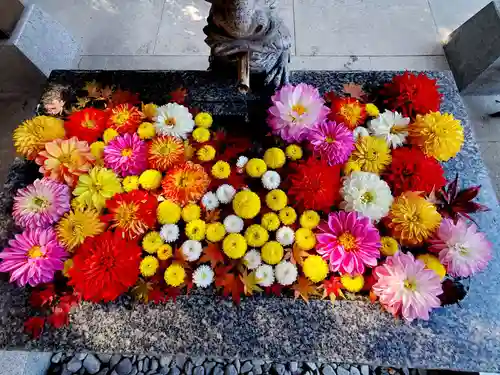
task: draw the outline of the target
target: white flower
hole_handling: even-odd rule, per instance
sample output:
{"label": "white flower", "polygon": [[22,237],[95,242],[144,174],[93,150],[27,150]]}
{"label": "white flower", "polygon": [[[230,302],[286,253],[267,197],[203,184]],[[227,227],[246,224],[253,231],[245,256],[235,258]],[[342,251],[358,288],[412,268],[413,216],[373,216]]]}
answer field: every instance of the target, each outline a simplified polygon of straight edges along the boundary
{"label": "white flower", "polygon": [[179,237],[179,227],[175,224],[167,224],[163,225],[160,231],[160,235],[163,240],[167,243],[175,242]]}
{"label": "white flower", "polygon": [[239,217],[235,215],[228,215],[224,220],[223,224],[224,224],[227,233],[238,233],[242,231],[244,226],[244,224],[243,220]]}
{"label": "white flower", "polygon": [[287,226],[282,226],[284,227],[279,228],[276,233],[276,239],[281,245],[286,246],[293,244],[294,240],[294,230]]}
{"label": "white flower", "polygon": [[216,192],[216,195],[221,204],[227,204],[231,202],[236,192],[235,188],[231,185],[227,184],[220,185]]}
{"label": "white flower", "polygon": [[262,264],[260,252],[255,249],[250,249],[245,255],[243,259],[243,261],[247,268],[250,270],[256,269],[258,267]]}
{"label": "white flower", "polygon": [[374,173],[358,171],[354,171],[349,176],[344,178],[343,182],[343,186],[340,191],[344,201],[339,206],[346,211],[356,211],[369,218],[376,221],[387,215],[393,200],[390,189],[387,183]]}
{"label": "white flower", "polygon": [[369,124],[370,131],[376,136],[384,139],[390,147],[395,148],[399,147],[403,145],[408,135],[408,125],[410,121],[410,118],[404,117],[399,113],[386,110],[376,118],[371,120]]}
{"label": "white flower", "polygon": [[247,163],[249,159],[247,157],[243,156],[239,156],[236,163],[237,168],[241,168],[240,169],[244,168]]}
{"label": "white flower", "polygon": [[355,128],[353,132],[354,139],[356,142],[358,138],[361,137],[365,136],[369,136],[369,132],[368,131],[365,127],[359,126]]}
{"label": "white flower", "polygon": [[277,282],[283,286],[287,286],[292,284],[296,281],[298,273],[296,265],[295,265],[290,262],[286,261],[281,261],[275,268],[275,274]]}
{"label": "white flower", "polygon": [[263,175],[261,179],[264,187],[269,190],[277,189],[279,187],[281,180],[280,175],[275,171],[266,171]]}
{"label": "white flower", "polygon": [[193,240],[187,240],[182,244],[181,249],[186,260],[192,262],[197,260],[200,258],[202,251],[202,246],[201,242]]}
{"label": "white flower", "polygon": [[175,103],[169,103],[157,108],[157,114],[155,126],[157,135],[169,135],[181,138],[186,139],[188,134],[192,132],[195,124],[192,115],[186,107]]}
{"label": "white flower", "polygon": [[208,287],[213,281],[214,277],[214,273],[211,267],[207,265],[201,265],[194,271],[193,276],[193,281],[197,287],[205,288]]}
{"label": "white flower", "polygon": [[272,285],[274,282],[274,271],[272,266],[268,265],[264,264],[266,265],[260,265],[255,272],[256,280],[259,285],[264,287],[268,287]]}
{"label": "white flower", "polygon": [[219,201],[217,198],[216,194],[212,192],[207,192],[202,198],[202,204],[205,208],[208,211],[216,209],[219,205]]}

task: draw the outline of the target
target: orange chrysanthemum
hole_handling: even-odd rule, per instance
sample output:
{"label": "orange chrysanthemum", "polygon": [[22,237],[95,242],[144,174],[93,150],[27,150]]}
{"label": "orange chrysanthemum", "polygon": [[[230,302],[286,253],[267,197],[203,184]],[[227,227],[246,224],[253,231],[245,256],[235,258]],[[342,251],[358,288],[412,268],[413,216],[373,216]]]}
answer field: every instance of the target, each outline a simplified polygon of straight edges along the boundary
{"label": "orange chrysanthemum", "polygon": [[142,121],[142,115],[140,111],[135,107],[127,103],[118,105],[110,110],[110,115],[107,123],[107,127],[113,128],[121,134],[128,133],[132,133],[136,132],[139,126]]}
{"label": "orange chrysanthemum", "polygon": [[148,159],[151,168],[156,169],[161,171],[165,171],[173,166],[184,162],[185,158],[184,154],[185,150],[184,144],[179,138],[171,136],[157,136],[149,145]]}
{"label": "orange chrysanthemum", "polygon": [[331,104],[331,111],[328,116],[330,121],[334,121],[338,123],[342,123],[351,130],[353,130],[358,126],[362,125],[365,121],[367,116],[365,105],[358,101],[357,99],[349,97],[333,97]]}
{"label": "orange chrysanthemum", "polygon": [[165,198],[173,201],[181,205],[197,202],[206,192],[210,183],[210,178],[201,165],[190,162],[183,163],[185,164],[174,167],[162,181],[163,194]]}

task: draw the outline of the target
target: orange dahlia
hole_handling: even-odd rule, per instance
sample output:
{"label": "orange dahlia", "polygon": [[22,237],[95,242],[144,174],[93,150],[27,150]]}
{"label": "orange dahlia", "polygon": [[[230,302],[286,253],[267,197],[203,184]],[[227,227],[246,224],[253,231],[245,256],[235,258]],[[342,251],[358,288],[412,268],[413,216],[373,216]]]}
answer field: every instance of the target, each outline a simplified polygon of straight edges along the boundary
{"label": "orange dahlia", "polygon": [[351,130],[353,130],[358,126],[362,125],[365,121],[367,116],[365,105],[358,101],[357,99],[349,97],[341,97],[333,96],[331,104],[331,111],[328,116],[330,121],[334,121],[338,123],[342,123]]}
{"label": "orange dahlia", "polygon": [[95,159],[92,154],[89,146],[86,141],[80,141],[75,137],[66,140],[58,139],[45,144],[45,150],[41,151],[35,160],[40,167],[39,171],[46,177],[63,182],[72,188],[76,185],[79,176],[88,172],[92,166]]}
{"label": "orange dahlia", "polygon": [[210,183],[210,178],[201,165],[190,162],[187,162],[171,169],[162,182],[163,194],[165,198],[173,201],[181,205],[184,205],[188,203],[196,203],[204,195],[208,188]]}
{"label": "orange dahlia", "polygon": [[135,107],[127,103],[118,105],[110,110],[110,115],[108,119],[107,126],[116,130],[121,134],[128,133],[132,133],[136,132],[139,126],[142,121],[142,115],[140,111]]}
{"label": "orange dahlia", "polygon": [[148,158],[150,167],[161,171],[165,171],[173,166],[184,162],[185,158],[184,154],[185,150],[184,144],[178,137],[168,136],[159,136],[152,140],[149,146],[149,154]]}
{"label": "orange dahlia", "polygon": [[97,141],[102,135],[105,129],[107,119],[107,115],[105,111],[100,110],[93,108],[88,108],[72,113],[64,125],[68,137],[77,136],[80,140],[84,140],[90,143]]}

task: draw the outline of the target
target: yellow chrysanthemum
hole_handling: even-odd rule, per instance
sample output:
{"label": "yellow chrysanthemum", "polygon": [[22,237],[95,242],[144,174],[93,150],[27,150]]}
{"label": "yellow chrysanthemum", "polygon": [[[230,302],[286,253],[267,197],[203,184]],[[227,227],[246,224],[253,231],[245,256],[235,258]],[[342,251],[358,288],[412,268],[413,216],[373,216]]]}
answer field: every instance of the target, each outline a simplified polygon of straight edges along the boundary
{"label": "yellow chrysanthemum", "polygon": [[255,193],[249,190],[244,190],[235,194],[232,204],[234,212],[240,217],[244,219],[251,219],[258,215],[261,208],[261,204],[259,196]]}
{"label": "yellow chrysanthemum", "polygon": [[380,113],[380,112],[377,106],[372,103],[369,103],[365,105],[365,109],[369,116],[372,117],[378,117]]}
{"label": "yellow chrysanthemum", "polygon": [[231,172],[231,169],[229,163],[225,162],[226,161],[218,160],[213,166],[211,170],[212,175],[216,178],[219,179],[225,179],[229,177]]}
{"label": "yellow chrysanthemum", "polygon": [[312,231],[311,229],[305,228],[299,228],[295,233],[295,242],[301,249],[306,250],[310,250],[314,248],[316,244],[316,237]]}
{"label": "yellow chrysanthemum", "polygon": [[247,244],[245,238],[241,234],[237,233],[230,233],[224,238],[223,243],[223,251],[229,258],[234,259],[238,259],[244,256],[247,249]]}
{"label": "yellow chrysanthemum", "polygon": [[196,220],[191,221],[186,225],[185,230],[186,236],[191,240],[202,241],[205,237],[206,229],[206,225],[205,221],[198,219]]}
{"label": "yellow chrysanthemum", "polygon": [[300,159],[303,157],[303,153],[302,148],[298,145],[293,144],[286,147],[285,152],[286,155],[290,160],[295,161]]}
{"label": "yellow chrysanthemum", "polygon": [[261,226],[257,224],[253,224],[246,229],[245,234],[245,238],[249,246],[256,247],[260,247],[264,245],[268,241],[269,237],[268,231]]}
{"label": "yellow chrysanthemum", "polygon": [[417,245],[421,244],[432,235],[439,226],[441,221],[441,216],[437,211],[435,206],[424,198],[413,192],[405,192],[395,199],[391,207],[388,217],[388,227],[390,228],[392,236],[404,245]]}
{"label": "yellow chrysanthemum", "polygon": [[214,159],[216,154],[216,151],[214,147],[210,145],[205,145],[198,149],[199,150],[195,153],[200,161],[210,161]]}
{"label": "yellow chrysanthemum", "polygon": [[67,259],[64,263],[62,272],[65,277],[69,278],[69,270],[73,267],[74,263],[73,259],[71,258],[69,259]]}
{"label": "yellow chrysanthemum", "polygon": [[[173,202],[169,200],[165,200],[158,205],[157,210],[157,218],[159,223],[163,225],[166,224],[173,224],[177,223],[180,219],[181,215],[181,210],[180,206]],[[199,218],[199,214],[198,216],[197,218]],[[189,220],[184,220],[187,221]]]}
{"label": "yellow chrysanthemum", "polygon": [[123,192],[123,190],[118,177],[112,170],[100,167],[94,167],[86,174],[80,176],[76,187],[73,191],[73,195],[78,197],[79,200],[83,202],[89,207],[96,208],[99,212],[105,207],[106,200],[114,196],[115,194]]}
{"label": "yellow chrysanthemum", "polygon": [[24,121],[21,125],[14,130],[13,134],[14,146],[17,152],[28,159],[33,160],[44,148],[46,143],[60,138],[64,138],[65,134],[64,124],[63,120],[47,116],[37,116],[29,120]]}
{"label": "yellow chrysanthemum", "polygon": [[279,242],[275,241],[270,241],[265,243],[261,250],[261,254],[262,260],[268,264],[273,265],[278,264],[282,260],[284,253],[283,246]]}
{"label": "yellow chrysanthemum", "polygon": [[168,244],[164,244],[160,246],[157,251],[157,255],[158,259],[164,261],[169,259],[173,256],[173,252],[172,247]]}
{"label": "yellow chrysanthemum", "polygon": [[146,104],[142,103],[141,110],[141,111],[145,118],[149,120],[153,120],[157,115],[157,105],[153,103],[150,103]]}
{"label": "yellow chrysanthemum", "polygon": [[347,163],[352,162],[357,163],[361,171],[370,172],[379,174],[390,164],[392,159],[389,147],[384,139],[372,136],[358,137],[355,147]]}
{"label": "yellow chrysanthemum", "polygon": [[288,201],[287,195],[286,194],[283,190],[279,189],[275,189],[267,193],[265,200],[266,200],[266,204],[270,209],[274,211],[278,211],[282,209],[287,205]]}
{"label": "yellow chrysanthemum", "polygon": [[380,253],[385,256],[391,256],[395,254],[399,249],[399,246],[397,242],[394,238],[387,236],[382,236],[380,242],[381,240],[381,244]]}
{"label": "yellow chrysanthemum", "polygon": [[351,174],[352,172],[357,171],[361,171],[361,166],[357,162],[350,160],[344,166],[343,172],[345,176],[347,176]]}
{"label": "yellow chrysanthemum", "polygon": [[189,222],[200,218],[201,214],[201,210],[200,206],[196,204],[191,203],[189,204],[188,204],[182,208],[182,218],[185,222]]}
{"label": "yellow chrysanthemum", "polygon": [[154,190],[160,187],[162,179],[162,174],[160,171],[153,169],[148,169],[141,174],[139,178],[139,182],[142,188],[146,190]]}
{"label": "yellow chrysanthemum", "polygon": [[71,211],[64,216],[58,223],[56,226],[56,231],[59,242],[69,251],[73,251],[78,246],[82,244],[87,237],[97,235],[103,232],[105,228],[105,224],[100,221],[99,213],[91,208],[86,210],[81,210]]}
{"label": "yellow chrysanthemum", "polygon": [[245,166],[245,169],[248,175],[255,178],[260,178],[267,170],[267,166],[264,160],[257,158],[253,158],[249,160]]}
{"label": "yellow chrysanthemum", "polygon": [[283,167],[286,161],[286,157],[284,152],[280,149],[276,147],[274,147],[265,151],[263,159],[266,164],[268,168],[275,169]]}
{"label": "yellow chrysanthemum", "polygon": [[277,214],[273,212],[270,212],[263,215],[261,220],[261,224],[263,228],[269,231],[275,231],[279,228],[281,223]]}
{"label": "yellow chrysanthemum", "polygon": [[455,119],[452,115],[447,113],[443,114],[436,112],[432,112],[423,116],[418,114],[416,120],[409,127],[410,142],[420,147],[424,153],[428,156],[434,157],[441,161],[446,161],[455,156],[460,150],[464,140],[464,134],[460,121]]}
{"label": "yellow chrysanthemum", "polygon": [[105,143],[101,141],[96,141],[91,144],[90,147],[91,154],[94,156],[95,160],[95,165],[97,165],[102,166],[103,164],[104,153]]}
{"label": "yellow chrysanthemum", "polygon": [[316,211],[310,210],[306,210],[308,211],[304,211],[300,217],[300,225],[305,228],[309,229],[313,229],[318,225],[320,221],[320,217],[318,213]]}
{"label": "yellow chrysanthemum", "polygon": [[195,129],[194,129],[192,133],[192,135],[193,139],[197,142],[202,143],[209,141],[210,137],[210,132],[207,128],[199,127]]}
{"label": "yellow chrysanthemum", "polygon": [[123,180],[122,182],[124,191],[127,192],[128,192],[139,189],[139,177],[137,176],[126,176]]}
{"label": "yellow chrysanthemum", "polygon": [[149,255],[148,255],[141,260],[140,265],[140,272],[142,276],[146,277],[150,277],[155,275],[159,267],[159,262],[157,258],[153,256]]}
{"label": "yellow chrysanthemum", "polygon": [[156,134],[155,125],[149,122],[144,122],[138,127],[137,134],[139,135],[140,139],[145,140],[152,139]]}
{"label": "yellow chrysanthemum", "polygon": [[345,274],[341,276],[341,282],[344,288],[348,291],[354,293],[358,292],[363,288],[364,284],[364,279],[363,275],[356,275],[352,276],[348,274]]}
{"label": "yellow chrysanthemum", "polygon": [[296,220],[297,216],[296,212],[294,208],[290,206],[286,206],[288,207],[285,207],[279,211],[279,217],[281,221],[284,225],[289,225],[293,224]]}
{"label": "yellow chrysanthemum", "polygon": [[226,234],[226,232],[225,228],[223,224],[219,222],[215,222],[207,225],[206,232],[206,239],[211,242],[218,242],[222,240]]}
{"label": "yellow chrysanthemum", "polygon": [[210,128],[213,122],[213,119],[210,113],[205,112],[201,112],[196,115],[194,120],[197,127],[206,128]]}
{"label": "yellow chrysanthemum", "polygon": [[421,261],[425,264],[426,268],[432,270],[439,276],[442,281],[446,275],[446,269],[444,266],[436,256],[429,254],[422,254],[417,256],[417,259]]}
{"label": "yellow chrysanthemum", "polygon": [[112,128],[109,128],[105,130],[103,134],[103,139],[105,143],[106,144],[107,144],[119,135],[119,134],[116,130]]}
{"label": "yellow chrysanthemum", "polygon": [[148,253],[152,254],[156,253],[159,249],[164,243],[159,232],[153,231],[151,231],[144,236],[142,242],[142,246],[144,250]]}
{"label": "yellow chrysanthemum", "polygon": [[324,260],[318,255],[314,255],[307,257],[304,261],[302,268],[304,275],[310,280],[315,283],[322,281],[325,279],[328,273],[328,266],[325,260]]}
{"label": "yellow chrysanthemum", "polygon": [[171,286],[178,287],[184,282],[186,274],[185,269],[180,264],[174,263],[167,268],[165,272],[164,277],[166,283]]}

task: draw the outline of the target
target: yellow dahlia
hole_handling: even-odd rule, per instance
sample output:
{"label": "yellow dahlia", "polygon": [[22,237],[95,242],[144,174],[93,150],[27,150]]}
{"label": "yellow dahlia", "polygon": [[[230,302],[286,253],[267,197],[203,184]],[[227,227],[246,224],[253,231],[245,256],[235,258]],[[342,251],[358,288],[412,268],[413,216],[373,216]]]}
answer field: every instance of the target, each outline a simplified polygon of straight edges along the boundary
{"label": "yellow dahlia", "polygon": [[141,107],[141,111],[145,118],[149,120],[153,120],[157,115],[157,105],[153,103],[150,103],[146,104],[142,103]]}
{"label": "yellow dahlia", "polygon": [[173,252],[172,247],[168,244],[164,244],[160,246],[157,251],[157,256],[159,260],[167,260],[173,256]]}
{"label": "yellow dahlia", "polygon": [[287,195],[286,194],[283,190],[279,189],[275,189],[267,193],[265,200],[266,200],[266,204],[270,209],[274,211],[278,211],[282,209],[287,205],[288,201]]}
{"label": "yellow dahlia", "polygon": [[214,147],[209,145],[205,145],[198,149],[196,153],[197,156],[200,161],[210,161],[214,159],[216,154],[216,151]]}
{"label": "yellow dahlia", "polygon": [[164,278],[167,284],[168,285],[176,287],[180,286],[184,281],[186,274],[185,270],[180,264],[174,263],[167,268],[164,275]]}
{"label": "yellow dahlia", "polygon": [[201,215],[201,210],[200,206],[196,204],[190,203],[183,207],[181,212],[182,218],[185,222],[189,222],[193,220],[199,219]]}
{"label": "yellow dahlia", "polygon": [[183,141],[175,136],[160,136],[153,139],[149,145],[148,158],[151,168],[156,169],[161,171],[165,171],[175,166],[184,162],[185,158],[185,149]]}
{"label": "yellow dahlia", "polygon": [[344,288],[348,291],[354,293],[358,292],[363,288],[364,284],[364,279],[363,275],[357,274],[359,275],[353,275],[345,274],[341,276],[341,282]]}
{"label": "yellow dahlia", "polygon": [[162,182],[163,194],[165,198],[172,200],[172,201],[181,205],[185,205],[188,203],[195,203],[200,200],[202,196],[206,193],[210,183],[210,178],[201,165],[190,162],[187,162],[171,169]]}
{"label": "yellow dahlia", "polygon": [[207,129],[202,127],[198,127],[192,132],[192,136],[195,141],[201,143],[207,142],[210,138],[210,131]]}
{"label": "yellow dahlia", "polygon": [[162,238],[159,232],[155,231],[150,231],[152,232],[149,232],[143,237],[142,242],[142,246],[144,250],[148,253],[153,254],[159,251],[159,250],[163,245],[164,243]]}
{"label": "yellow dahlia", "polygon": [[282,223],[286,225],[290,225],[294,223],[296,221],[297,217],[296,211],[295,211],[293,207],[289,206],[285,207],[279,211],[279,217]]}
{"label": "yellow dahlia", "polygon": [[166,224],[176,224],[180,220],[181,214],[181,210],[180,206],[173,202],[169,200],[165,200],[158,205],[157,210],[157,218],[159,223],[163,225]]}
{"label": "yellow dahlia", "polygon": [[119,134],[116,130],[112,128],[109,128],[105,130],[103,134],[103,141],[107,144],[117,137]]}
{"label": "yellow dahlia", "polygon": [[99,212],[103,209],[107,200],[115,195],[123,191],[118,177],[112,170],[100,167],[95,167],[88,172],[88,174],[81,175],[75,188],[72,193],[82,202],[84,202],[89,207],[96,208]]}
{"label": "yellow dahlia", "polygon": [[295,233],[295,242],[301,249],[306,250],[310,250],[314,248],[316,244],[316,237],[312,231],[311,229],[305,228],[299,228]]}
{"label": "yellow dahlia", "polygon": [[348,163],[352,162],[358,165],[361,171],[370,172],[379,174],[390,164],[392,159],[389,147],[388,146],[384,139],[371,136],[365,136],[358,139],[355,145],[355,148],[350,157]]}
{"label": "yellow dahlia", "polygon": [[260,247],[264,245],[268,241],[269,237],[268,231],[261,226],[257,224],[253,224],[248,227],[245,232],[245,238],[249,246],[256,247]]}
{"label": "yellow dahlia", "polygon": [[187,237],[191,240],[200,241],[204,240],[207,227],[205,221],[198,219],[196,220],[191,221],[186,225],[185,229],[185,233]]}
{"label": "yellow dahlia", "polygon": [[126,192],[130,192],[130,191],[139,189],[139,177],[137,176],[126,176],[123,180],[122,182],[124,191]]}
{"label": "yellow dahlia", "polygon": [[268,264],[273,265],[278,264],[282,260],[284,253],[283,246],[279,242],[275,241],[270,241],[265,243],[261,250],[262,260]]}
{"label": "yellow dahlia", "polygon": [[140,263],[140,272],[142,276],[146,277],[150,277],[155,275],[159,267],[159,262],[157,258],[153,256],[149,255],[145,257],[144,257]]}
{"label": "yellow dahlia", "polygon": [[218,179],[224,179],[228,178],[231,172],[231,169],[229,163],[225,162],[226,161],[218,160],[213,166],[211,170],[212,176],[213,176]]}
{"label": "yellow dahlia", "polygon": [[328,273],[328,265],[322,257],[318,255],[313,255],[307,257],[304,261],[302,268],[304,275],[310,280],[315,283],[319,282],[325,279]]}
{"label": "yellow dahlia", "polygon": [[381,242],[381,246],[380,251],[382,255],[387,256],[391,256],[395,254],[399,249],[399,246],[397,242],[394,238],[387,236],[382,236],[380,242]]}
{"label": "yellow dahlia", "polygon": [[244,256],[247,249],[247,244],[245,238],[241,234],[237,233],[230,233],[224,238],[223,243],[223,251],[229,258],[234,259],[238,259]]}
{"label": "yellow dahlia", "polygon": [[152,139],[156,134],[155,127],[152,123],[148,122],[143,122],[139,127],[137,131],[137,133],[142,140]]}
{"label": "yellow dahlia", "polygon": [[285,152],[286,155],[290,160],[295,161],[300,159],[303,157],[303,153],[302,148],[298,145],[293,144],[286,147]]}
{"label": "yellow dahlia", "polygon": [[280,225],[280,221],[278,216],[276,213],[272,212],[268,212],[262,216],[261,223],[262,227],[269,231],[274,231],[278,229]]}
{"label": "yellow dahlia", "polygon": [[39,152],[43,150],[46,143],[65,136],[64,121],[59,119],[47,116],[37,116],[29,120],[24,121],[21,125],[14,130],[13,135],[14,145],[18,153],[30,160],[35,159]]}
{"label": "yellow dahlia", "polygon": [[276,147],[274,147],[265,151],[263,159],[267,166],[268,167],[272,169],[276,169],[280,168],[284,165],[286,161],[286,157],[284,152],[280,149]]}
{"label": "yellow dahlia", "polygon": [[256,158],[252,158],[246,163],[245,168],[246,171],[249,176],[256,178],[260,178],[267,170],[267,166],[263,159]]}
{"label": "yellow dahlia", "polygon": [[215,222],[207,225],[206,232],[206,239],[211,242],[218,242],[222,240],[226,234],[225,226],[220,222]]}
{"label": "yellow dahlia", "polygon": [[197,127],[206,128],[210,128],[213,122],[213,119],[210,113],[205,112],[201,112],[196,115],[194,120]]}
{"label": "yellow dahlia", "polygon": [[380,113],[380,112],[377,106],[372,103],[368,103],[367,105],[366,103],[365,109],[369,116],[372,117],[378,117]]}
{"label": "yellow dahlia", "polygon": [[318,225],[320,221],[320,217],[318,213],[316,211],[310,210],[306,210],[308,211],[304,211],[300,217],[300,225],[305,228],[309,229],[313,229]]}
{"label": "yellow dahlia", "polygon": [[141,174],[139,178],[139,182],[142,188],[146,190],[154,190],[160,187],[162,178],[162,175],[160,171],[153,169],[148,169]]}
{"label": "yellow dahlia", "polygon": [[87,237],[97,235],[103,232],[105,228],[105,224],[101,222],[98,212],[92,209],[85,210],[81,210],[71,211],[64,216],[58,223],[56,227],[56,231],[59,242],[69,251],[73,251],[78,246],[82,244]]}
{"label": "yellow dahlia", "polygon": [[240,217],[244,219],[251,219],[258,215],[260,211],[261,205],[259,196],[255,193],[249,190],[244,190],[235,194],[234,198],[232,203],[234,212]]}

